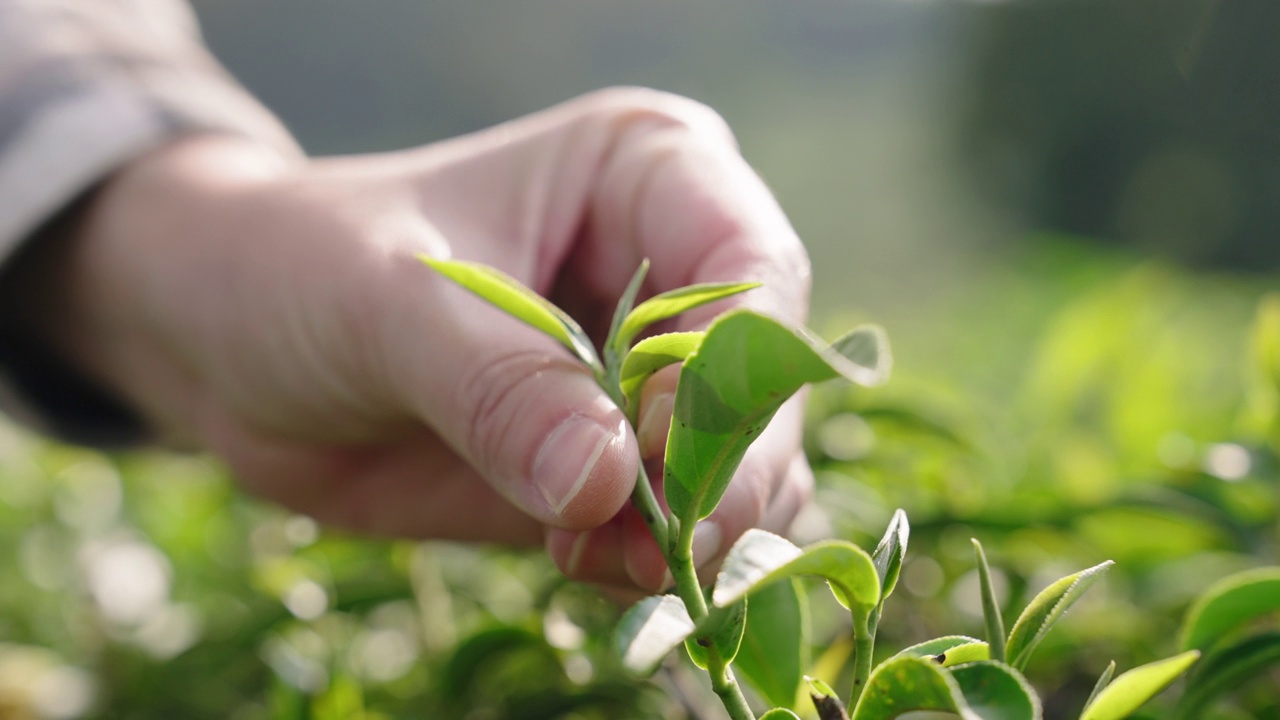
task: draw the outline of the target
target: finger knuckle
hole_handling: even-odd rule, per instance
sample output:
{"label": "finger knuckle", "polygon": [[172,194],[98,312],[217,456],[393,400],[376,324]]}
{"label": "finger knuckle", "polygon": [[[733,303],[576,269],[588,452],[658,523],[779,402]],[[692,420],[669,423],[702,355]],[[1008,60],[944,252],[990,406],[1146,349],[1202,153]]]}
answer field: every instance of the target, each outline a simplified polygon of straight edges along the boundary
{"label": "finger knuckle", "polygon": [[736,139],[727,121],[715,110],[706,104],[684,96],[643,87],[619,86],[597,91],[584,98],[591,115],[619,129],[625,129],[639,124],[681,129],[718,140],[736,148]]}
{"label": "finger knuckle", "polygon": [[464,439],[465,450],[473,464],[485,471],[497,471],[494,463],[513,431],[515,423],[526,414],[529,394],[523,391],[527,381],[546,369],[552,361],[545,353],[524,349],[509,349],[476,363],[475,367],[460,379],[457,386],[458,406],[468,409]]}

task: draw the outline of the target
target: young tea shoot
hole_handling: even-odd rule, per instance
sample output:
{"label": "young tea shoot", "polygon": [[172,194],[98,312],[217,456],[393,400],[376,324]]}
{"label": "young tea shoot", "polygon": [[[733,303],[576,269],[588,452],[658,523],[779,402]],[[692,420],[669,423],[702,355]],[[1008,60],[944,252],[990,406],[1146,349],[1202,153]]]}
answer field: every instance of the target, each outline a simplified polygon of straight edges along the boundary
{"label": "young tea shoot", "polygon": [[[627,613],[619,628],[618,643],[625,665],[639,672],[651,671],[662,657],[688,639],[692,659],[709,672],[712,686],[733,719],[755,718],[730,668],[745,635],[748,593],[800,573],[826,575],[858,620],[859,638],[872,638],[886,572],[894,583],[901,558],[884,558],[880,571],[867,553],[847,543],[782,553],[791,559],[756,578],[742,562],[726,562],[710,606],[697,579],[692,550],[694,528],[716,508],[746,451],[786,400],[804,385],[840,377],[867,386],[886,381],[891,363],[885,333],[875,326],[860,327],[828,345],[808,331],[750,310],[733,310],[715,319],[706,331],[655,335],[635,342],[653,324],[756,287],[755,283],[702,284],[664,292],[635,305],[649,265],[642,263],[619,302],[601,353],[569,315],[506,274],[480,264],[421,257],[424,263],[498,308],[553,337],[591,368],[601,386],[636,425],[643,382],[667,365],[682,364],[664,462],[664,492],[671,516],[664,517],[642,465],[632,499],[662,551],[676,583],[676,595],[644,600]],[[774,537],[749,532],[729,555],[744,558],[763,552],[767,563],[776,560]],[[800,608],[777,594],[771,601],[776,607]],[[775,686],[774,697],[796,694]]]}

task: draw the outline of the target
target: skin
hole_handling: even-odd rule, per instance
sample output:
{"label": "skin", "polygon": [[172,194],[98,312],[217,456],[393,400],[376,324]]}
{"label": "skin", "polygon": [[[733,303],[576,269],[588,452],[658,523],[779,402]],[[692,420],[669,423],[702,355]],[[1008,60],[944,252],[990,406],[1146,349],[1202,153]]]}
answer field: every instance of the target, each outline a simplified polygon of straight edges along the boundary
{"label": "skin", "polygon": [[[676,376],[665,372],[647,386],[639,441],[591,377],[560,346],[437,276],[413,257],[419,252],[492,264],[545,295],[602,337],[613,306],[642,257],[653,262],[643,296],[697,282],[759,279],[766,287],[690,314],[668,329],[696,329],[727,308],[742,304],[800,323],[807,310],[809,264],[799,240],[762,182],[743,160],[725,123],[711,110],[684,98],[635,88],[601,91],[475,134],[393,154],[289,160],[247,139],[212,135],[190,137],[150,152],[114,175],[95,195],[39,271],[36,325],[73,363],[140,410],[166,446],[210,451],[223,459],[244,489],[337,527],[368,534],[544,546],[568,576],[610,586],[655,589],[663,584],[663,562],[638,515],[627,506],[640,446],[657,478]],[[795,405],[786,408],[749,453],[721,505],[698,535],[700,567],[713,567],[738,535],[754,525],[784,530],[809,495],[813,479],[799,451],[800,415]],[[563,443],[541,450],[553,435]]]}

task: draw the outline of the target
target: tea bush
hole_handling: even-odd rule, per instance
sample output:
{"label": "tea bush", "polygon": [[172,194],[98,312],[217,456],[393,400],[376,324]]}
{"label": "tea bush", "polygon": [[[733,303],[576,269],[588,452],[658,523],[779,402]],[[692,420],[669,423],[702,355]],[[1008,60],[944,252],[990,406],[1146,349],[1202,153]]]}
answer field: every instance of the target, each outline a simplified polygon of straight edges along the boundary
{"label": "tea bush", "polygon": [[[821,385],[812,393],[807,447],[818,474],[821,513],[803,516],[795,529],[801,543],[832,535],[871,550],[898,507],[910,517],[911,535],[896,591],[878,623],[876,663],[931,637],[960,634],[986,639],[982,592],[970,538],[982,540],[990,564],[992,593],[1010,619],[1056,578],[1112,559],[1116,563],[1045,637],[1026,669],[1049,718],[1076,718],[1112,659],[1120,673],[1182,651],[1180,628],[1197,597],[1228,575],[1279,564],[1280,305],[1264,297],[1265,282],[1196,276],[1162,267],[1085,260],[1064,271],[1050,262],[1026,263],[953,318],[934,318],[927,334],[889,328],[900,362],[893,382],[877,390]],[[687,659],[670,658],[650,683],[626,674],[611,642],[621,610],[587,588],[563,581],[542,556],[443,544],[389,543],[341,537],[244,497],[206,460],[144,454],[106,455],[57,445],[6,426],[0,434],[0,543],[12,550],[0,573],[0,718],[122,717],[159,718],[646,718],[722,717],[715,696]],[[840,690],[852,683],[850,617],[834,600],[807,583],[805,672]],[[1240,674],[1189,717],[1280,718],[1280,680],[1264,671]],[[1186,683],[1253,648],[1254,669],[1269,666],[1266,601],[1239,643],[1221,638],[1235,656],[1206,645],[1206,659],[1139,713],[1172,718]]]}

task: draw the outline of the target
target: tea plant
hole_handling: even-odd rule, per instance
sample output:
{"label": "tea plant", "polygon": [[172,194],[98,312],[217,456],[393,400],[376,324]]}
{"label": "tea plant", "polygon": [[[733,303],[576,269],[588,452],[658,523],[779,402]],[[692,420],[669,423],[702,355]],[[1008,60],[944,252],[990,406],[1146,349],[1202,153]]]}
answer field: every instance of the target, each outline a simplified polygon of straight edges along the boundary
{"label": "tea plant", "polygon": [[[803,329],[789,327],[768,316],[747,310],[734,310],[717,318],[706,331],[661,334],[634,341],[647,327],[698,306],[751,289],[752,283],[696,285],[657,295],[635,306],[635,300],[648,270],[643,262],[620,300],[600,358],[584,331],[571,317],[513,279],[483,265],[421,257],[426,264],[515,317],[555,338],[592,369],[598,382],[635,425],[641,389],[646,379],[669,364],[682,363],[664,461],[663,486],[669,514],[663,512],[641,463],[632,498],[660,548],[675,581],[676,594],[644,600],[623,619],[620,632],[624,662],[633,669],[655,666],[669,651],[691,637],[690,654],[710,674],[712,686],[733,718],[755,718],[730,667],[739,649],[745,624],[745,596],[761,578],[754,578],[714,596],[709,606],[693,565],[692,542],[697,522],[713,513],[747,449],[786,400],[806,384],[841,377],[867,386],[885,381],[891,364],[883,332],[875,326],[859,327],[828,346]],[[805,555],[792,574],[822,570],[838,574],[840,565],[859,558],[850,546],[832,545],[828,554]],[[872,622],[881,588],[867,586],[865,577],[852,572],[844,598],[867,612],[859,616],[865,629]]]}
{"label": "tea plant", "polygon": [[[803,598],[793,578],[809,575],[824,578],[840,604],[849,610],[854,634],[853,687],[848,696],[855,720],[889,718],[918,709],[951,712],[963,717],[1040,718],[1041,703],[1021,673],[1039,642],[1064,613],[1110,566],[1109,562],[1064,578],[1044,589],[1021,615],[1006,639],[985,559],[976,541],[989,641],[960,636],[943,637],[908,648],[872,670],[875,637],[884,602],[897,584],[910,533],[905,513],[897,511],[883,539],[870,555],[849,541],[824,541],[803,549],[778,536],[759,530],[748,531],[731,549],[713,586],[705,596],[692,561],[693,528],[713,511],[748,446],[786,399],[806,383],[841,377],[869,386],[885,380],[890,362],[883,334],[876,328],[857,329],[827,347],[806,333],[750,311],[732,311],[715,320],[706,332],[660,334],[632,344],[645,327],[702,304],[750,289],[750,284],[697,285],[664,294],[632,307],[648,266],[642,264],[620,301],[600,359],[582,329],[566,314],[510,278],[482,265],[422,258],[425,263],[509,313],[557,339],[591,367],[599,383],[636,424],[639,393],[646,378],[667,365],[682,362],[664,465],[664,487],[670,515],[664,516],[642,468],[633,497],[676,579],[675,593],[642,600],[624,615],[616,634],[624,666],[640,674],[653,672],[667,655],[683,644],[693,662],[708,672],[712,687],[734,720],[755,719],[731,668],[745,645],[743,672],[775,707],[765,718],[798,717],[790,710],[804,669],[800,658],[808,642],[799,619]],[[1099,681],[1082,719],[1122,718],[1170,683],[1199,657],[1197,649],[1127,673],[1108,684],[1113,667]],[[822,683],[812,683],[814,700],[825,718],[848,718],[843,702]],[[748,608],[766,621],[748,624]]]}
{"label": "tea plant", "polygon": [[1178,720],[1203,717],[1211,704],[1221,696],[1280,665],[1280,630],[1258,628],[1258,622],[1280,611],[1280,566],[1245,571],[1225,578],[1208,589],[1190,609],[1181,630],[1180,645],[1189,652],[1204,652],[1205,657],[1188,678],[1187,688],[1174,716]]}
{"label": "tea plant", "polygon": [[[600,359],[582,329],[562,311],[506,276],[484,266],[422,258],[428,265],[518,318],[556,338],[593,369],[598,382],[636,424],[640,389],[651,375],[669,364],[682,363],[663,471],[669,516],[663,513],[642,468],[633,498],[660,546],[675,579],[674,593],[644,599],[625,614],[616,631],[616,644],[625,667],[640,675],[651,673],[682,644],[691,660],[709,673],[711,685],[734,720],[756,717],[736,681],[734,666],[773,708],[763,719],[795,718],[796,692],[805,679],[821,719],[875,720],[917,711],[938,711],[966,718],[1041,718],[1041,701],[1023,674],[1036,647],[1065,613],[1113,564],[1109,561],[1051,583],[1029,603],[1007,634],[983,549],[974,539],[987,641],[961,635],[946,636],[908,647],[873,668],[874,643],[885,601],[896,585],[908,545],[909,527],[905,513],[897,510],[882,540],[870,555],[846,540],[823,541],[803,548],[761,529],[747,532],[731,549],[712,588],[700,588],[692,561],[693,527],[713,511],[749,444],[789,396],[806,383],[841,377],[866,386],[883,382],[890,366],[887,346],[878,328],[859,328],[827,347],[802,331],[749,311],[732,311],[715,320],[706,332],[669,333],[634,342],[647,326],[693,308],[755,287],[750,284],[697,285],[664,294],[633,306],[647,267],[642,264],[620,301]],[[1227,579],[1206,593],[1189,614],[1183,632],[1183,653],[1114,676],[1114,661],[1102,674],[1081,711],[1080,720],[1112,720],[1126,717],[1188,670],[1206,650],[1212,653],[1192,677],[1178,717],[1191,718],[1235,683],[1280,662],[1280,633],[1244,635],[1231,644],[1220,641],[1223,633],[1280,608],[1280,570],[1260,570]],[[852,686],[845,703],[825,682],[805,677],[807,643],[802,576],[823,577],[839,603],[849,611],[853,633]]]}
{"label": "tea plant", "polygon": [[[829,533],[871,551],[899,505],[911,516],[910,552],[876,633],[875,663],[930,637],[964,635],[996,644],[1063,563],[1082,568],[1112,557],[1117,563],[1036,647],[1023,672],[1034,682],[1046,720],[1076,720],[1110,658],[1122,669],[1194,648],[1204,655],[1175,686],[1134,712],[1132,718],[1280,719],[1280,660],[1273,648],[1280,613],[1267,609],[1280,556],[1280,401],[1280,300],[1260,300],[1275,278],[1243,281],[1054,251],[1037,255],[944,316],[910,312],[895,320],[911,356],[887,389],[825,384],[808,397],[805,443],[830,528],[804,523],[799,531]],[[439,718],[634,720],[724,717],[693,662],[671,656],[651,683],[625,677],[611,638],[620,613],[590,588],[558,578],[546,556],[443,543],[383,542],[345,537],[235,493],[222,467],[198,459],[141,453],[106,455],[55,444],[0,423],[0,544],[13,550],[0,569],[0,706],[24,717],[66,717],[75,700],[88,718],[127,716],[257,720]],[[731,667],[756,713],[781,706],[773,717],[818,717],[803,692],[806,671],[834,687],[819,699],[825,713],[839,704],[854,712],[851,616],[820,587],[794,577],[752,590],[749,621]],[[98,604],[100,593],[119,586],[121,566],[104,573],[84,561],[107,556],[168,582],[145,616]],[[1005,614],[1005,633],[985,632],[971,535],[983,540]],[[328,598],[320,616],[295,600]],[[978,717],[1001,717],[998,711],[968,700]]]}
{"label": "tea plant", "polygon": [[[903,504],[914,521],[912,568],[937,573],[938,580],[915,585],[894,611],[910,621],[881,629],[885,639],[901,644],[951,630],[944,624],[964,599],[942,588],[962,588],[968,535],[977,534],[1006,561],[1007,596],[1021,605],[1039,588],[1045,565],[1067,558],[1114,557],[1105,606],[1086,609],[1060,638],[1045,643],[1031,667],[1052,717],[1083,703],[1100,668],[1097,652],[1113,655],[1123,666],[1144,663],[1153,647],[1174,647],[1178,618],[1207,586],[1242,569],[1277,563],[1277,395],[1276,350],[1280,345],[1277,297],[1262,297],[1248,344],[1239,342],[1253,296],[1244,292],[1223,303],[1211,288],[1182,273],[1147,265],[1071,293],[1070,302],[1037,321],[1039,344],[1028,348],[1033,362],[1001,374],[1000,398],[978,395],[950,405],[937,384],[869,394],[850,389],[816,394],[811,407],[811,456],[821,481],[818,501],[833,508],[837,536],[865,538],[862,528]],[[1276,674],[1255,672],[1252,681],[1225,684],[1218,697],[1184,717],[1275,718],[1280,702]],[[1204,660],[1190,673],[1181,705],[1170,692],[1161,713],[1146,709],[1144,717],[1174,717],[1174,708],[1187,704],[1215,650],[1182,645],[1205,652]],[[857,447],[830,442],[830,434],[862,421]],[[985,355],[950,363],[951,376],[983,370]]]}
{"label": "tea plant", "polygon": [[[876,631],[884,601],[894,588],[910,534],[905,514],[899,511],[872,555],[845,541],[824,541],[802,549],[779,537],[760,530],[749,531],[732,549],[712,591],[713,620],[696,627],[680,614],[678,604],[669,597],[651,598],[629,611],[619,634],[627,662],[636,672],[649,669],[687,637],[697,638],[689,654],[698,663],[697,646],[715,646],[731,659],[744,635],[754,635],[757,651],[779,660],[757,686],[776,707],[764,716],[775,720],[799,717],[792,712],[796,690],[803,679],[791,660],[808,639],[801,637],[762,639],[757,624],[744,623],[747,606],[761,612],[765,634],[775,624],[789,625],[782,608],[796,606],[771,599],[758,608],[753,598],[766,598],[771,586],[796,593],[796,585],[780,582],[803,574],[824,578],[838,601],[850,611],[855,635],[854,670],[848,706],[824,683],[810,680],[812,698],[822,720],[880,720],[918,711],[946,712],[971,720],[988,718],[1033,720],[1042,717],[1041,701],[1022,673],[1039,643],[1064,614],[1112,565],[1108,562],[1062,578],[1040,592],[1022,613],[1006,637],[990,580],[982,582],[988,641],[961,635],[939,637],[904,649],[872,669],[872,656]],[[1201,653],[1195,648],[1176,656],[1131,670],[1112,681],[1114,662],[1103,675],[1079,717],[1083,720],[1118,720],[1130,714],[1185,672]],[[1230,669],[1204,684],[1212,689],[1244,670]],[[975,542],[981,577],[990,578],[980,545]],[[1249,672],[1255,672],[1266,663],[1260,659],[1250,663]],[[1259,588],[1251,588],[1252,598],[1261,598]]]}

